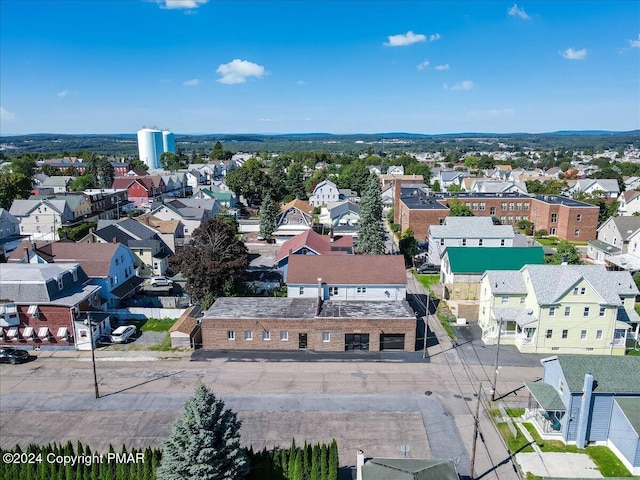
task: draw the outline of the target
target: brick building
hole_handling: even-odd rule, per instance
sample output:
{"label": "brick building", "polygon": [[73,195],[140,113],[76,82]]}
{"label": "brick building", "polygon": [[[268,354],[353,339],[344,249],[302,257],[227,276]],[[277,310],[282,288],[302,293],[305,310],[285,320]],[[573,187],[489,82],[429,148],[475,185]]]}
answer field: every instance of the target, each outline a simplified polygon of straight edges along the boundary
{"label": "brick building", "polygon": [[449,214],[448,203],[455,197],[470,208],[476,216],[491,216],[497,222],[504,225],[516,225],[521,219],[533,222],[536,230],[546,230],[549,235],[572,241],[585,241],[596,238],[599,207],[558,195],[542,195],[530,196],[517,193],[505,193],[499,194],[463,192],[457,193],[444,193],[428,194],[425,189],[414,186],[408,187],[396,186],[394,222],[399,224],[402,231],[408,228],[412,229],[416,238],[421,241],[427,239],[430,225],[441,225]]}
{"label": "brick building", "polygon": [[388,302],[322,301],[311,298],[221,297],[204,314],[201,322],[203,348],[219,350],[294,350],[333,351],[362,350],[379,351],[386,350],[415,351],[416,317],[406,301]]}

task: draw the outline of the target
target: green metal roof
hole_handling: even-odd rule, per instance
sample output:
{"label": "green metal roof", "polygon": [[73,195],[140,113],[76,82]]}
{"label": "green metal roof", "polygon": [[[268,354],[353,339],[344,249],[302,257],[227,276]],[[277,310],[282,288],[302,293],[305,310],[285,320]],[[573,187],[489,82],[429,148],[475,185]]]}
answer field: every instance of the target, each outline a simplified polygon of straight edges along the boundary
{"label": "green metal roof", "polygon": [[395,458],[393,459],[373,458],[365,463],[362,469],[362,476],[363,480],[458,480],[458,476],[456,472],[454,464],[451,460],[421,459]]}
{"label": "green metal roof", "polygon": [[558,355],[557,358],[563,371],[570,393],[581,393],[584,382],[584,375],[588,373],[592,375],[597,383],[594,389],[595,393],[632,393],[640,394],[640,357],[634,356],[581,355]]}
{"label": "green metal roof", "polygon": [[444,254],[448,256],[452,273],[483,273],[488,270],[518,270],[527,264],[544,264],[544,252],[542,247],[447,247]]}
{"label": "green metal roof", "polygon": [[615,401],[620,407],[620,408],[635,431],[638,436],[640,436],[640,397],[616,397]]}
{"label": "green metal roof", "polygon": [[543,409],[548,411],[552,410],[557,411],[565,411],[566,407],[563,402],[556,389],[552,386],[544,382],[540,381],[541,382],[525,382],[525,385]]}

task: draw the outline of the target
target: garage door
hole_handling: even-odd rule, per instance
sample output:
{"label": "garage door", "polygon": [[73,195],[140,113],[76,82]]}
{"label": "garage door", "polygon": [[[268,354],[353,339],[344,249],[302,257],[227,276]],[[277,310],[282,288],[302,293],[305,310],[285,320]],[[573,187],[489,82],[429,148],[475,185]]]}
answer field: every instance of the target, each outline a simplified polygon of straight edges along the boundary
{"label": "garage door", "polygon": [[405,334],[380,334],[380,350],[404,350],[405,338]]}

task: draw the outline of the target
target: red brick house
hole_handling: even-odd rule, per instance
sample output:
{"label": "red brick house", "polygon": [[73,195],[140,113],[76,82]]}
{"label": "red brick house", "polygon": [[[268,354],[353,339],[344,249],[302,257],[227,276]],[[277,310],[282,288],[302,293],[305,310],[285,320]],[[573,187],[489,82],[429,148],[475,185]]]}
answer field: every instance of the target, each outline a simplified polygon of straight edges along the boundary
{"label": "red brick house", "polygon": [[116,189],[126,189],[128,193],[128,200],[139,206],[144,203],[149,203],[157,197],[161,196],[165,191],[165,185],[161,176],[143,176],[139,177],[129,176],[115,178],[111,188]]}
{"label": "red brick house", "polygon": [[[2,297],[0,301],[0,332],[3,343],[36,348],[49,347],[78,347],[77,325],[83,314],[100,306],[99,286],[86,284],[89,279],[79,264],[0,264],[0,289]],[[96,311],[94,319],[94,338],[103,332],[111,330],[107,313]]]}

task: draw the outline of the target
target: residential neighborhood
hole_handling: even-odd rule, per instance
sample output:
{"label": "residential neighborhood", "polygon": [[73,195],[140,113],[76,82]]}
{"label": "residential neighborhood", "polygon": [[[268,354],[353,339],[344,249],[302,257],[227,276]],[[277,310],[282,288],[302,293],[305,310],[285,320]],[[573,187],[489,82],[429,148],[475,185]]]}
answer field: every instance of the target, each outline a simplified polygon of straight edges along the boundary
{"label": "residential neighborhood", "polygon": [[[89,177],[90,188],[77,188],[86,168],[81,157],[34,161],[32,189],[0,210],[4,265],[0,265],[2,347],[25,350],[36,363],[68,362],[71,355],[91,355],[121,362],[125,355],[166,355],[180,362],[283,362],[292,365],[317,364],[315,375],[325,376],[324,362],[377,364],[384,370],[398,361],[408,373],[425,365],[430,375],[447,376],[462,367],[469,389],[486,382],[479,401],[525,412],[508,420],[484,418],[486,430],[504,422],[530,427],[542,439],[557,439],[587,452],[593,443],[606,446],[630,473],[638,473],[640,464],[634,449],[640,441],[634,415],[640,391],[632,376],[639,370],[640,316],[637,312],[640,277],[640,224],[633,212],[633,180],[588,178],[593,165],[571,164],[573,178],[565,180],[559,167],[523,169],[495,157],[493,167],[479,170],[463,160],[452,165],[439,155],[384,156],[370,155],[348,160],[339,157],[312,162],[238,152],[225,161],[207,157],[169,171],[110,159],[111,183],[100,185]],[[387,478],[387,471],[420,472],[427,478],[457,478],[472,463],[470,450],[460,440],[457,460],[433,444],[429,454],[397,455],[384,446],[373,448],[371,457],[355,456],[362,478]],[[507,380],[514,391],[495,401],[496,393]],[[526,457],[512,457],[516,469],[528,469]],[[591,407],[580,400],[585,391],[592,397]],[[44,170],[75,175],[44,175]]]}

